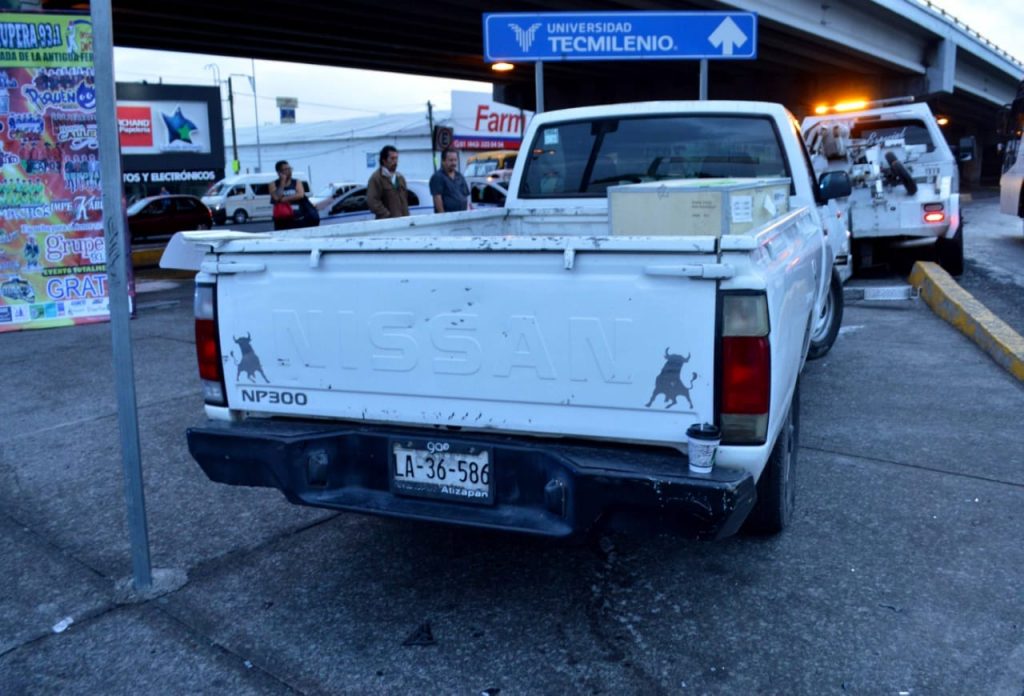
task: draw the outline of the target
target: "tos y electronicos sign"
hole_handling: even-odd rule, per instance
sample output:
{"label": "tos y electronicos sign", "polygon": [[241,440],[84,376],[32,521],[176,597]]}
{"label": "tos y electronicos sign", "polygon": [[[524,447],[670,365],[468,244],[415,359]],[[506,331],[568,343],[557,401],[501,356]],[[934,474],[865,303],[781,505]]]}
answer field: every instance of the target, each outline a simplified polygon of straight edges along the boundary
{"label": "tos y electronicos sign", "polygon": [[752,59],[757,57],[757,17],[755,13],[739,12],[599,12],[595,13],[501,13],[483,14],[484,54],[486,62],[509,61],[513,62],[603,60],[708,59]]}

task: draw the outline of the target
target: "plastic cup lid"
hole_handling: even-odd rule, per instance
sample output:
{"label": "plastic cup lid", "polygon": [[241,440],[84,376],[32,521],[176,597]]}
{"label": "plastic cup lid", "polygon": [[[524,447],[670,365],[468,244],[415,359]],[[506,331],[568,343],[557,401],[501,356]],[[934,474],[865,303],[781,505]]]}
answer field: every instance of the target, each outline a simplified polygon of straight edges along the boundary
{"label": "plastic cup lid", "polygon": [[716,440],[720,439],[721,433],[718,427],[709,423],[697,423],[690,425],[686,432],[687,436],[694,439],[707,440]]}

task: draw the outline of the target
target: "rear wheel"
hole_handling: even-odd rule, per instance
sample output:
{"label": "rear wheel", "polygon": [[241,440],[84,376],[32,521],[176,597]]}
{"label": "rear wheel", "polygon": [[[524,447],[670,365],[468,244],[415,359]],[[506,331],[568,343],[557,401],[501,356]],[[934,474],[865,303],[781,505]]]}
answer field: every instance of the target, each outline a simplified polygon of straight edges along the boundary
{"label": "rear wheel", "polygon": [[952,239],[940,238],[936,241],[937,253],[939,263],[950,275],[958,276],[963,273],[964,266],[963,227],[961,223]]}
{"label": "rear wheel", "polygon": [[246,211],[242,209],[239,209],[234,212],[232,219],[235,224],[240,225],[245,224],[248,220],[249,217]]}
{"label": "rear wheel", "polygon": [[790,406],[767,463],[756,486],[757,500],[743,527],[744,534],[763,536],[778,534],[791,523],[795,502],[795,473],[799,435],[799,401],[800,387],[798,381]]}
{"label": "rear wheel", "polygon": [[812,323],[810,341],[807,358],[812,360],[820,358],[827,354],[837,338],[842,320],[844,307],[843,288],[837,272],[833,270],[828,292],[821,311]]}

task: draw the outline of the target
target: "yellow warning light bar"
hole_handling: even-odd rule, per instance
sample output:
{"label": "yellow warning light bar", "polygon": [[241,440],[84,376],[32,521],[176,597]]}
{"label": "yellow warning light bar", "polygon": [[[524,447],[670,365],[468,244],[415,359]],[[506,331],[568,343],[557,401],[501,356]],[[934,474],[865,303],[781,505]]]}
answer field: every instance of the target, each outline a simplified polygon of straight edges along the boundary
{"label": "yellow warning light bar", "polygon": [[899,97],[879,100],[869,100],[861,98],[839,102],[831,105],[827,104],[819,104],[814,109],[815,115],[823,115],[831,113],[842,113],[861,110],[869,108],[893,105],[897,104],[910,103],[914,101],[914,97]]}
{"label": "yellow warning light bar", "polygon": [[867,100],[855,100],[857,101],[842,102],[833,106],[833,110],[836,112],[845,112],[865,109],[870,102]]}

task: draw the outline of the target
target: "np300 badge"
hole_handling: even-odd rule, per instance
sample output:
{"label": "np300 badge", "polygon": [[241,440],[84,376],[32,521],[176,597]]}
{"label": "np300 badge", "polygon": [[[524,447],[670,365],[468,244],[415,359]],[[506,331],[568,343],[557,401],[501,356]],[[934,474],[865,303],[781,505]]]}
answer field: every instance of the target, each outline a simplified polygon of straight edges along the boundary
{"label": "np300 badge", "polygon": [[306,394],[302,392],[285,391],[266,389],[259,389],[241,388],[242,401],[251,403],[277,405],[290,405],[305,406],[308,402],[308,398]]}

